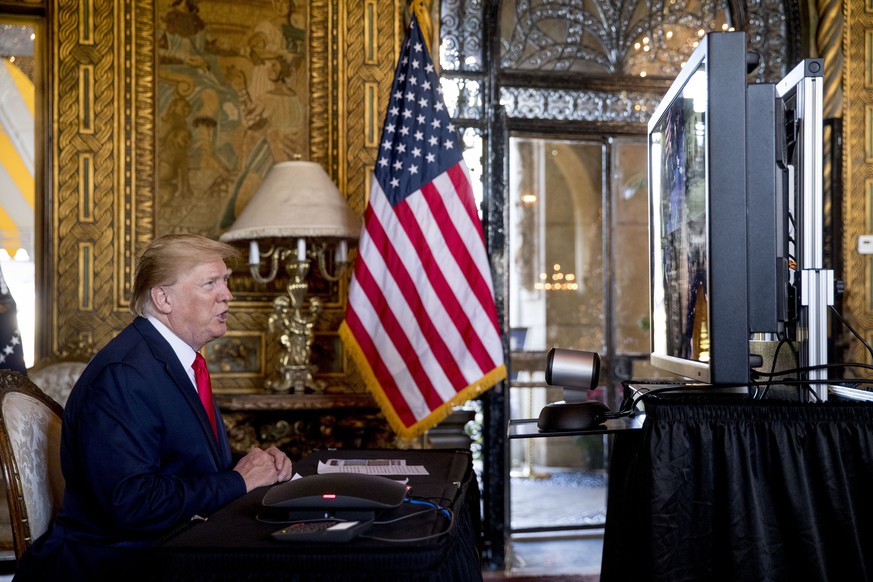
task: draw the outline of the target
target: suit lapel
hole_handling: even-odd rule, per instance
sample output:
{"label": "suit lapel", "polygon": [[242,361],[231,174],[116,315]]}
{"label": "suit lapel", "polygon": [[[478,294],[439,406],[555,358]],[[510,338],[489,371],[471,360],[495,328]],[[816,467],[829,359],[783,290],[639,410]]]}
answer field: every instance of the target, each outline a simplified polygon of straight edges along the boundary
{"label": "suit lapel", "polygon": [[219,409],[216,404],[216,421],[220,429],[218,442],[216,441],[212,426],[189,376],[170,345],[152,324],[144,318],[138,318],[133,321],[140,333],[146,338],[155,358],[163,364],[168,374],[173,380],[175,385],[190,406],[195,417],[200,425],[218,468],[223,469],[228,468],[231,461],[231,457],[228,440]]}

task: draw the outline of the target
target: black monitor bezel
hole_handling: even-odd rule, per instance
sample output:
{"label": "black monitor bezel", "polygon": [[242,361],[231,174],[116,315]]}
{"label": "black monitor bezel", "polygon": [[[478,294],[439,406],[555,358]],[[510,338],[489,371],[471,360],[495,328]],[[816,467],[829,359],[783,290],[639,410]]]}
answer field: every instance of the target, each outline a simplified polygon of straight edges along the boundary
{"label": "black monitor bezel", "polygon": [[[707,107],[705,116],[706,164],[706,207],[708,315],[710,350],[710,360],[706,362],[677,357],[656,350],[655,334],[666,332],[658,329],[656,318],[651,310],[651,363],[659,368],[698,382],[723,385],[746,385],[750,379],[748,304],[749,284],[747,267],[746,164],[746,35],[741,32],[709,33],[701,41],[655,111],[648,125],[649,167],[649,184],[654,180],[651,156],[652,134],[673,102],[677,99],[695,71],[702,63],[706,70]],[[655,252],[650,252],[650,307],[654,310],[654,293],[657,279],[654,261]],[[650,245],[660,244],[652,226],[652,214],[660,202],[649,196]]]}

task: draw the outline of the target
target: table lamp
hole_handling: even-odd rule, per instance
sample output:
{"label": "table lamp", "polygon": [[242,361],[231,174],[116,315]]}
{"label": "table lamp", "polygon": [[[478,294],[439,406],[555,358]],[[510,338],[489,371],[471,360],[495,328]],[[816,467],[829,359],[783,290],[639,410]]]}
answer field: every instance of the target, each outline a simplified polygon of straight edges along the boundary
{"label": "table lamp", "polygon": [[[317,262],[321,274],[327,281],[337,281],[349,266],[347,241],[359,239],[362,223],[320,164],[308,161],[286,161],[275,164],[233,225],[219,238],[224,242],[249,240],[249,271],[255,281],[262,284],[275,280],[281,262],[289,276],[287,295],[280,295],[273,302],[273,311],[269,319],[269,331],[278,335],[282,348],[278,366],[264,384],[268,390],[283,393],[304,393],[307,389],[322,392],[325,385],[312,379],[318,367],[311,363],[313,329],[322,309],[321,301],[313,296],[305,307],[308,288],[306,278],[312,259]],[[334,273],[328,273],[325,254],[334,251]],[[270,247],[263,253],[258,242],[262,239],[269,239]],[[262,258],[268,264],[268,274],[262,275]]]}

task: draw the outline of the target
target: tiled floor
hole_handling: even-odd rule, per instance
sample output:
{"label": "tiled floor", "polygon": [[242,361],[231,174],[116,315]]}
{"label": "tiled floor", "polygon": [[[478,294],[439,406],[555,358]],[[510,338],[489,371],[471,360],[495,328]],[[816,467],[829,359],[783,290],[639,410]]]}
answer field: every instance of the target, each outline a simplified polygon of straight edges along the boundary
{"label": "tiled floor", "polygon": [[537,576],[584,576],[593,581],[599,579],[602,549],[602,532],[599,531],[573,535],[559,535],[553,534],[537,536],[530,535],[513,540],[509,568],[507,574],[509,578]]}
{"label": "tiled floor", "polygon": [[[605,518],[606,485],[604,472],[564,472],[542,469],[533,477],[513,477],[511,483],[512,525],[513,529],[542,527],[554,525],[602,524]],[[513,534],[504,572],[485,572],[485,579],[567,576],[580,580],[595,582],[599,579],[603,542],[603,529],[580,529],[576,530],[535,533]]]}

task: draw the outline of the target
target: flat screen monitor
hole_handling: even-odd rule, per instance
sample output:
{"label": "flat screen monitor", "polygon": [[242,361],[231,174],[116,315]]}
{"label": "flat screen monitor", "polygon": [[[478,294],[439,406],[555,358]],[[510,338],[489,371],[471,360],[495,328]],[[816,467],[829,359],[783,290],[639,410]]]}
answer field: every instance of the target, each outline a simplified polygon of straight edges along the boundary
{"label": "flat screen monitor", "polygon": [[750,378],[749,282],[747,248],[746,78],[747,70],[745,33],[739,32],[706,34],[670,88],[648,123],[649,174],[651,357],[652,365],[697,382],[712,384],[747,385]]}

